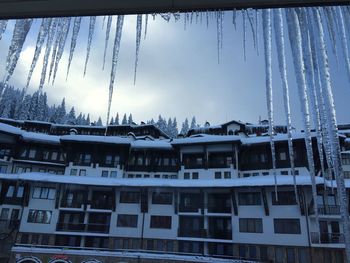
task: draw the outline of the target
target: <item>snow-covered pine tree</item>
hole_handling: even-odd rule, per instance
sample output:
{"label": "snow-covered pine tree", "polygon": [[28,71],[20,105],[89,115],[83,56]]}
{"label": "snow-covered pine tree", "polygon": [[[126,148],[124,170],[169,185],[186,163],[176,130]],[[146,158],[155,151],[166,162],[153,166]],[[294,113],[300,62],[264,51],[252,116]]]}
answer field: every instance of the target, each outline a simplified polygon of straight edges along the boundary
{"label": "snow-covered pine tree", "polygon": [[187,117],[184,122],[182,124],[182,128],[180,132],[182,135],[186,135],[189,130],[189,122]]}
{"label": "snow-covered pine tree", "polygon": [[91,125],[91,122],[89,114],[88,113],[86,120],[86,125]]}
{"label": "snow-covered pine tree", "polygon": [[66,123],[68,124],[75,125],[76,123],[76,119],[74,106],[73,106],[70,111],[67,118]]}
{"label": "snow-covered pine tree", "polygon": [[83,121],[82,123],[83,117],[81,112],[76,119],[76,124],[79,125],[83,125]]}
{"label": "snow-covered pine tree", "polygon": [[172,132],[172,138],[176,138],[178,134],[177,121],[176,117],[174,117],[172,124],[172,130],[171,128]]}
{"label": "snow-covered pine tree", "polygon": [[3,95],[0,102],[0,112],[1,117],[6,118],[10,118],[13,103],[14,91],[13,87],[9,86],[5,88],[3,92]]}
{"label": "snow-covered pine tree", "polygon": [[114,124],[117,125],[119,125],[119,115],[118,112],[115,118]]}
{"label": "snow-covered pine tree", "polygon": [[25,94],[25,90],[23,89],[22,89],[16,99],[15,107],[14,112],[13,118],[15,119],[19,119],[19,114],[20,116],[21,109],[23,106],[23,102]]}
{"label": "snow-covered pine tree", "polygon": [[130,114],[128,118],[128,124],[131,124],[129,125],[133,124],[133,121],[132,114]]}
{"label": "snow-covered pine tree", "polygon": [[122,120],[122,125],[126,125],[127,123],[127,118],[126,113],[125,113]]}
{"label": "snow-covered pine tree", "polygon": [[114,118],[112,116],[110,123],[110,125],[113,125],[114,123]]}
{"label": "snow-covered pine tree", "polygon": [[166,128],[167,124],[165,119],[163,119],[161,115],[159,115],[157,123],[155,124],[158,128],[164,132],[166,131]]}
{"label": "snow-covered pine tree", "polygon": [[95,125],[98,126],[102,126],[102,120],[100,116],[98,119],[98,120]]}
{"label": "snow-covered pine tree", "polygon": [[63,99],[60,106],[57,109],[57,123],[63,124],[64,123],[65,123],[66,114],[65,103],[65,98],[63,98]]}
{"label": "snow-covered pine tree", "polygon": [[193,116],[191,122],[190,130],[191,129],[193,129],[197,127],[196,119],[195,116]]}
{"label": "snow-covered pine tree", "polygon": [[173,126],[171,118],[169,118],[167,123],[165,131],[168,136],[171,137],[172,137],[172,126]]}

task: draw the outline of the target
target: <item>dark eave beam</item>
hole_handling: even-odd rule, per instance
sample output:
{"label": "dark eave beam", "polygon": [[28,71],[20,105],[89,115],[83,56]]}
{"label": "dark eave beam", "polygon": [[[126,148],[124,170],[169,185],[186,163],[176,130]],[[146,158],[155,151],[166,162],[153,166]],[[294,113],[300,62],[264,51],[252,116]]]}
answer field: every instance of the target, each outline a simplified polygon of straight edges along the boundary
{"label": "dark eave beam", "polygon": [[135,14],[177,12],[201,11],[212,10],[227,10],[249,8],[276,8],[316,6],[335,5],[346,5],[350,4],[349,0],[258,0],[0,0],[0,19],[17,18],[44,17],[77,16],[104,15]]}

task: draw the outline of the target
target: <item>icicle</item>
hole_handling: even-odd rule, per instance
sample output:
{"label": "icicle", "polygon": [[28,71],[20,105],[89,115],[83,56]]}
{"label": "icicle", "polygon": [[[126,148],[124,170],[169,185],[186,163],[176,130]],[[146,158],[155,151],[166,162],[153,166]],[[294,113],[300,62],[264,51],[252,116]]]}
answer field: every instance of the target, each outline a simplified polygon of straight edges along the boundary
{"label": "icicle", "polygon": [[55,59],[55,61],[53,73],[52,84],[54,84],[56,77],[57,72],[59,63],[62,57],[64,50],[66,42],[69,32],[71,20],[70,16],[69,18],[64,18],[64,20],[62,24],[62,29],[58,46],[57,53]]}
{"label": "icicle", "polygon": [[321,168],[321,174],[324,180],[324,189],[326,189],[326,180],[324,174],[323,145],[321,130],[320,114],[318,105],[317,101],[315,76],[314,75],[314,69],[312,57],[308,26],[307,17],[305,9],[298,9],[297,15],[298,15],[301,30],[301,38],[303,50],[303,61],[305,68],[305,84],[307,89],[307,93],[309,100],[310,110],[314,124],[316,127],[316,132],[317,144],[320,162]]}
{"label": "icicle", "polygon": [[116,30],[114,45],[113,52],[112,65],[110,81],[109,90],[108,106],[106,123],[107,121],[106,127],[108,127],[109,118],[110,114],[110,110],[112,101],[113,91],[115,79],[119,53],[120,45],[122,34],[123,24],[124,20],[124,16],[123,15],[119,15],[117,19],[117,23]]}
{"label": "icicle", "polygon": [[75,17],[74,19],[73,32],[71,41],[71,45],[70,50],[68,64],[66,78],[67,81],[69,73],[69,72],[75,49],[78,36],[80,28],[82,17]]}
{"label": "icicle", "polygon": [[25,89],[26,91],[28,87],[34,70],[36,66],[38,60],[41,53],[42,47],[44,43],[46,37],[48,33],[50,24],[51,24],[52,18],[43,18],[42,21],[39,31],[36,43],[36,46],[34,54],[29,72],[27,79],[26,86],[25,84]]}
{"label": "icicle", "polygon": [[13,73],[16,66],[23,47],[25,41],[28,33],[31,27],[33,20],[34,19],[18,19],[20,20],[16,20],[16,21],[11,42],[8,53],[6,61],[6,71],[3,83],[6,86]]}
{"label": "icicle", "polygon": [[254,28],[256,24],[255,22],[254,24],[254,18],[250,12],[249,11],[251,10],[247,10],[247,14],[249,23],[250,24],[253,37],[253,45],[255,49],[256,47],[256,32],[257,28]]}
{"label": "icicle", "polygon": [[139,56],[139,52],[141,39],[142,29],[142,15],[137,15],[136,35],[136,50],[135,59],[134,76],[134,86],[136,82],[137,67],[138,65]]}
{"label": "icicle", "polygon": [[[146,39],[147,32],[148,26],[148,14],[146,14],[145,17],[145,26],[144,35],[144,39]],[[180,13],[179,16],[181,17]]]}
{"label": "icicle", "polygon": [[165,21],[169,22],[171,17],[171,13],[161,13],[160,15]]}
{"label": "icicle", "polygon": [[112,16],[108,16],[107,26],[106,30],[105,45],[104,49],[103,64],[103,71],[105,67],[105,63],[107,50],[109,39],[110,33],[112,22],[113,17]]}
{"label": "icicle", "polygon": [[243,20],[243,47],[244,61],[246,61],[246,10],[242,10]]}
{"label": "icicle", "polygon": [[350,80],[350,62],[348,44],[346,34],[345,24],[344,23],[343,14],[341,9],[339,5],[338,7],[332,7],[334,8],[336,13],[337,13],[337,20],[339,25],[338,25],[340,32],[341,42],[344,60],[347,72],[349,82]]}
{"label": "icicle", "polygon": [[209,26],[209,11],[206,11],[206,25],[208,29]]}
{"label": "icicle", "polygon": [[325,15],[326,22],[328,30],[330,40],[332,44],[332,51],[336,58],[337,63],[338,62],[337,45],[336,38],[337,35],[336,30],[336,26],[334,22],[334,18],[330,7],[326,7],[324,8],[323,8]]}
{"label": "icicle", "polygon": [[[107,16],[103,16],[102,27],[102,31],[104,29],[105,21]],[[108,17],[109,17],[109,16],[108,15]]]}
{"label": "icicle", "polygon": [[55,33],[57,24],[57,19],[55,18],[54,17],[51,21],[50,25],[47,39],[46,48],[44,56],[42,72],[41,73],[41,77],[39,86],[39,90],[41,90],[42,89],[45,82],[47,68],[48,62],[52,47],[52,43],[54,38]]}
{"label": "icicle", "polygon": [[339,142],[337,125],[335,107],[331,85],[330,72],[328,62],[328,57],[324,40],[324,34],[320,16],[318,8],[313,13],[316,21],[315,24],[315,31],[317,47],[317,51],[321,79],[322,83],[321,87],[324,92],[325,102],[328,112],[328,123],[331,128],[332,126],[331,132],[332,154],[334,164],[335,176],[337,184],[337,190],[340,207],[345,243],[346,261],[350,262],[350,242],[348,200],[346,191],[341,161],[341,151]]}
{"label": "icicle", "polygon": [[220,11],[217,11],[216,13],[216,17],[217,33],[217,50],[218,62],[219,65],[220,61],[220,49],[222,45],[221,44],[221,38],[222,40],[221,33],[222,35],[221,28],[222,30],[221,24],[222,24],[221,20],[221,16]]}
{"label": "icicle", "polygon": [[178,21],[181,19],[181,14],[179,13],[174,13],[172,14],[176,23]]}
{"label": "icicle", "polygon": [[96,21],[96,16],[91,16],[90,19],[89,32],[88,36],[87,51],[85,63],[84,70],[84,76],[86,75],[87,65],[89,60],[91,47],[93,35],[94,33]]}
{"label": "icicle", "polygon": [[307,153],[307,158],[309,170],[311,178],[311,183],[312,193],[314,204],[314,210],[316,222],[316,228],[319,229],[319,221],[317,205],[317,192],[315,176],[314,162],[312,146],[312,142],[309,111],[308,102],[305,79],[305,69],[303,61],[302,45],[301,36],[301,30],[297,16],[294,9],[286,9],[286,13],[288,28],[289,38],[292,54],[294,67],[297,83],[301,107],[305,133],[305,145]]}
{"label": "icicle", "polygon": [[8,20],[0,20],[0,40],[2,39],[2,35],[5,31],[7,26]]}
{"label": "icicle", "polygon": [[51,60],[49,71],[48,83],[49,82],[50,82],[56,58],[59,42],[62,32],[64,20],[66,18],[57,18],[58,22],[56,35],[56,39],[55,39],[52,51]]}
{"label": "icicle", "polygon": [[234,27],[236,31],[236,22],[237,12],[238,11],[234,10],[232,12],[232,22],[234,26]]}
{"label": "icicle", "polygon": [[274,137],[274,127],[273,108],[273,104],[272,81],[272,36],[271,13],[271,9],[265,9],[262,14],[263,18],[263,25],[264,47],[265,55],[266,87],[266,97],[268,114],[270,143],[271,148],[272,166],[275,184],[275,197],[278,201],[277,185],[276,164],[275,150]]}
{"label": "icicle", "polygon": [[274,9],[274,20],[275,38],[277,54],[279,66],[279,70],[282,82],[283,93],[284,101],[285,114],[288,133],[288,147],[290,162],[293,178],[294,189],[296,200],[298,200],[297,186],[296,182],[295,165],[294,151],[293,144],[292,132],[293,130],[291,118],[290,103],[289,88],[287,76],[286,60],[285,55],[285,45],[282,13],[281,9]]}
{"label": "icicle", "polygon": [[257,54],[259,57],[259,26],[258,28],[259,22],[259,11],[257,8],[255,11],[255,16],[256,16],[255,20],[256,24],[255,26],[256,30],[256,48]]}

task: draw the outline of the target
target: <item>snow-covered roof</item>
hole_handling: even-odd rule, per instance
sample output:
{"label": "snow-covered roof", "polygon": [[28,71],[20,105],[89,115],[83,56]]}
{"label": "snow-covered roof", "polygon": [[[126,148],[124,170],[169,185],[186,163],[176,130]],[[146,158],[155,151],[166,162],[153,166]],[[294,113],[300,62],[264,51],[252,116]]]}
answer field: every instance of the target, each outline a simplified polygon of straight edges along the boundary
{"label": "snow-covered roof", "polygon": [[21,136],[21,137],[23,140],[24,141],[30,142],[34,142],[50,144],[60,144],[60,136],[50,135],[49,135],[42,133],[27,132],[23,132]]}
{"label": "snow-covered roof", "polygon": [[236,142],[240,142],[241,138],[241,136],[233,135],[224,135],[226,136],[218,135],[199,134],[197,135],[193,135],[190,137],[175,139],[170,143],[173,145],[200,144],[207,143],[205,144],[214,143],[223,143]]}
{"label": "snow-covered roof", "polygon": [[155,141],[147,140],[136,140],[131,142],[131,148],[136,149],[156,149],[167,150],[171,150],[173,149],[171,144],[170,141],[171,140],[153,140]]}
{"label": "snow-covered roof", "polygon": [[3,132],[17,135],[21,135],[23,132],[24,131],[19,128],[15,127],[14,126],[2,123],[0,123],[0,131],[4,131]]}
{"label": "snow-covered roof", "polygon": [[[261,176],[242,178],[230,179],[194,180],[176,179],[136,178],[109,178],[81,176],[53,175],[54,174],[33,172],[34,173],[10,174],[0,174],[0,179],[17,180],[52,183],[57,183],[100,186],[127,187],[158,187],[181,188],[189,188],[193,187],[198,188],[226,188],[237,187],[274,186],[275,182],[274,176]],[[277,185],[293,185],[293,177],[289,175],[277,176]],[[311,180],[310,176],[304,175],[300,175],[296,177],[297,185],[304,185],[306,186],[311,185]],[[316,177],[316,184],[323,184],[324,182],[323,178]],[[347,182],[346,186],[350,188],[350,180],[346,180]],[[326,184],[331,186],[330,181]]]}
{"label": "snow-covered roof", "polygon": [[127,137],[113,136],[105,136],[87,135],[64,135],[60,137],[61,141],[76,142],[84,142],[95,143],[95,142],[99,143],[114,144],[124,144],[128,145],[131,143],[131,139]]}
{"label": "snow-covered roof", "polygon": [[[253,136],[255,137],[251,137],[241,138],[242,144],[251,144],[266,143],[270,142],[270,137],[268,136]],[[276,134],[274,137],[274,141],[287,141],[288,139],[288,134]],[[292,132],[292,137],[294,140],[299,139],[305,139],[305,133],[301,132]],[[312,132],[310,136],[315,137],[316,135],[316,134]]]}

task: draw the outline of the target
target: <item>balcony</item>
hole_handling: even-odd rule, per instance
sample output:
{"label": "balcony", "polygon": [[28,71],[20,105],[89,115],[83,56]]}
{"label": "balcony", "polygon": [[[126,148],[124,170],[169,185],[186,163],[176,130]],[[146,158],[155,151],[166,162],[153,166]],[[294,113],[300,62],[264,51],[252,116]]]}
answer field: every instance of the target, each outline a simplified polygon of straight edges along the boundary
{"label": "balcony", "polygon": [[208,238],[215,239],[220,239],[231,240],[232,238],[232,230],[229,231],[225,230],[227,231],[213,229],[209,229],[209,233]]}
{"label": "balcony", "polygon": [[75,232],[83,232],[98,233],[102,233],[106,234],[109,233],[109,224],[100,224],[90,223],[86,224],[82,223],[70,223],[58,222],[57,224],[56,231]]}
{"label": "balcony", "polygon": [[225,213],[230,214],[231,212],[231,207],[224,206],[221,204],[213,205],[215,204],[211,204],[209,205],[208,206],[208,213]]}
{"label": "balcony", "polygon": [[62,199],[60,207],[63,208],[73,208],[82,209],[82,205],[83,206],[85,202],[72,202],[68,200]]}
{"label": "balcony", "polygon": [[325,233],[311,232],[311,240],[312,244],[340,244],[344,243],[344,235],[340,233]]}
{"label": "balcony", "polygon": [[0,219],[0,230],[1,232],[6,230],[9,231],[10,231],[14,228],[18,227],[20,223],[20,220],[12,220],[4,219]]}
{"label": "balcony", "polygon": [[340,215],[340,206],[338,205],[319,205],[318,208],[318,213],[321,215]]}
{"label": "balcony", "polygon": [[179,208],[179,212],[184,213],[199,213],[200,211],[200,207],[196,206],[190,206],[180,205]]}
{"label": "balcony", "polygon": [[105,202],[91,201],[90,209],[94,209],[99,210],[97,209],[106,210],[112,210],[114,206],[112,202]]}

